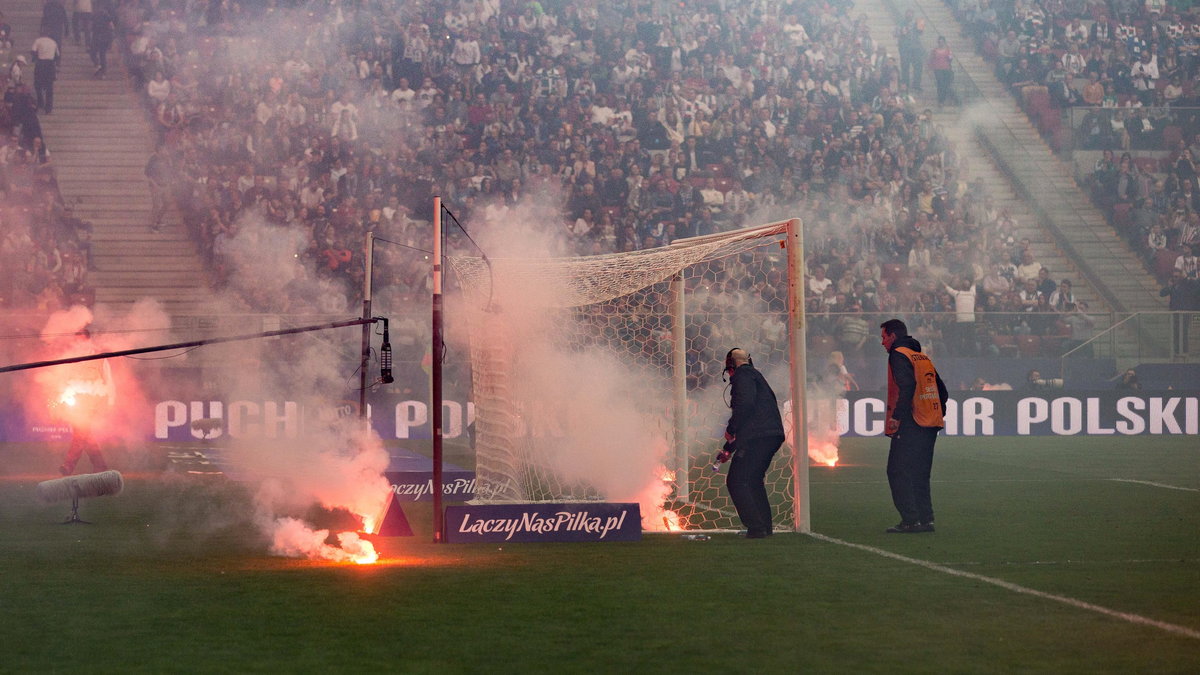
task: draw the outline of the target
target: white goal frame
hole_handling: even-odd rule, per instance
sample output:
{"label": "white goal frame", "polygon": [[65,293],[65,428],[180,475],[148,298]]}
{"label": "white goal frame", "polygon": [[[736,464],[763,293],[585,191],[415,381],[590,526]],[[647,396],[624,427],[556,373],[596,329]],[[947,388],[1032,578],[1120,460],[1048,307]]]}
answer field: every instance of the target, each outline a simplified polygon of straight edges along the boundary
{"label": "white goal frame", "polygon": [[[738,252],[720,252],[722,242],[736,243],[783,236],[781,243],[786,253],[787,287],[786,291],[789,374],[788,392],[792,402],[789,421],[792,432],[792,529],[797,532],[811,532],[811,516],[806,391],[806,340],[803,267],[804,255],[803,223],[799,218],[726,232],[677,240],[657,251],[693,249],[710,246],[716,252],[703,260],[715,260]],[[639,288],[669,280],[671,300],[673,349],[671,356],[673,443],[676,476],[675,483],[676,499],[688,500],[690,462],[687,383],[686,297],[683,271],[693,262],[666,276],[649,280]],[[492,274],[491,261],[451,257],[450,262],[461,278],[478,283],[480,278]],[[556,259],[550,264],[568,264],[572,261],[586,262],[592,258]],[[481,422],[480,399],[476,398],[477,422]],[[432,409],[439,410],[442,402],[434,399]],[[603,257],[609,260],[620,258],[627,254]],[[638,288],[624,290],[621,295],[636,292]],[[739,250],[750,250],[758,246],[749,246]],[[643,255],[653,251],[638,251]]]}

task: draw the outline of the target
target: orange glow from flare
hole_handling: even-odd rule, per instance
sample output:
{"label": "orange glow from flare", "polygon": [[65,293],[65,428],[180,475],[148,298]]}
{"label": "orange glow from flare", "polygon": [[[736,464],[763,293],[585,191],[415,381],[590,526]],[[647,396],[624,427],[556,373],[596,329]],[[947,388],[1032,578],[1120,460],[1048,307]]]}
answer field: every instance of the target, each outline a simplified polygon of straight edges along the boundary
{"label": "orange glow from flare", "polygon": [[103,383],[98,382],[78,381],[69,381],[55,402],[71,407],[75,406],[78,402],[77,397],[80,395],[88,395],[103,396],[107,393],[104,388]]}
{"label": "orange glow from flare", "polygon": [[679,522],[680,520],[678,513],[674,511],[664,510],[662,519],[667,531],[680,531],[683,529]]}
{"label": "orange glow from flare", "polygon": [[364,565],[375,564],[379,558],[378,553],[371,547],[370,551],[361,553],[353,558],[352,560],[355,564]]}
{"label": "orange glow from flare", "polygon": [[811,460],[819,464],[825,465],[829,467],[835,467],[838,462],[838,446],[832,443],[824,443],[820,442],[814,443],[810,443],[808,453]]}

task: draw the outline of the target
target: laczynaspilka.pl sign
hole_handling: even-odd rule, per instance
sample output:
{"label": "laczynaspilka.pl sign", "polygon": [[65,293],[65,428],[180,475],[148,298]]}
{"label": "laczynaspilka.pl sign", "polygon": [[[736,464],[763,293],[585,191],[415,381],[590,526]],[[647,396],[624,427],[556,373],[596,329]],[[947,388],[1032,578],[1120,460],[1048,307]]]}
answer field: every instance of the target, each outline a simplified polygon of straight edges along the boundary
{"label": "laczynaspilka.pl sign", "polygon": [[636,541],[641,539],[641,523],[640,506],[635,503],[593,503],[550,504],[544,503],[447,506],[445,514],[446,541],[453,543],[555,542],[585,542]]}

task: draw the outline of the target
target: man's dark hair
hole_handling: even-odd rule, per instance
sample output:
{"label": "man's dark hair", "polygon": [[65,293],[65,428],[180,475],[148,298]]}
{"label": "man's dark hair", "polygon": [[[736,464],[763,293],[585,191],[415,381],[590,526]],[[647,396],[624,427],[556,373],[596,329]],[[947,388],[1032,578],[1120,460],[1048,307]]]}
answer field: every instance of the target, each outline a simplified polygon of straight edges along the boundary
{"label": "man's dark hair", "polygon": [[891,319],[880,324],[880,326],[885,332],[895,337],[903,337],[908,335],[908,330],[906,325],[901,319]]}

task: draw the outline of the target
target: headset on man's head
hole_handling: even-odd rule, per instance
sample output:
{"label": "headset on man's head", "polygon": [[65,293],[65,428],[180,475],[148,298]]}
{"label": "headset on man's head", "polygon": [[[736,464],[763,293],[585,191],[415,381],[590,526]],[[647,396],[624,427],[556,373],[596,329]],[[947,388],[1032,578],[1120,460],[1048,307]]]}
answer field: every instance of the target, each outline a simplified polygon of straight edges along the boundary
{"label": "headset on man's head", "polygon": [[[727,381],[726,378],[731,377],[734,371],[737,367],[733,360],[733,352],[742,348],[735,347],[728,351],[725,358],[723,376],[723,381]],[[747,351],[747,362],[752,368],[754,365],[753,360]]]}

